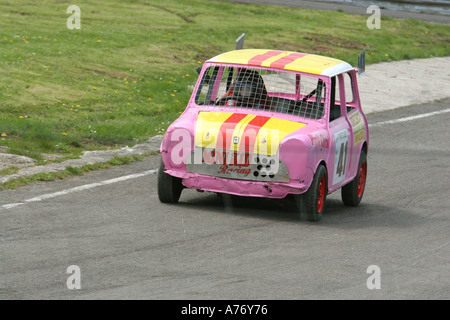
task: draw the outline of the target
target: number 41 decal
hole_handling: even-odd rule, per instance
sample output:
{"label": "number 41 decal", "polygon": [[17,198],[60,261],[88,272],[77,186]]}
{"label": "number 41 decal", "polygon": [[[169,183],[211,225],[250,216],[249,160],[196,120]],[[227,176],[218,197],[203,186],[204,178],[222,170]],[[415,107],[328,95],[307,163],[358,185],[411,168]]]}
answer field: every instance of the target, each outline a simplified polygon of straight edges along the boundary
{"label": "number 41 decal", "polygon": [[343,130],[335,133],[335,157],[334,168],[333,181],[333,185],[342,181],[343,181],[346,175],[347,164],[348,144],[348,130]]}
{"label": "number 41 decal", "polygon": [[344,142],[341,143],[340,148],[339,155],[339,159],[337,165],[336,173],[339,177],[344,176],[345,176],[345,171],[346,167],[345,166],[347,157],[348,145],[348,141],[346,141],[344,147]]}

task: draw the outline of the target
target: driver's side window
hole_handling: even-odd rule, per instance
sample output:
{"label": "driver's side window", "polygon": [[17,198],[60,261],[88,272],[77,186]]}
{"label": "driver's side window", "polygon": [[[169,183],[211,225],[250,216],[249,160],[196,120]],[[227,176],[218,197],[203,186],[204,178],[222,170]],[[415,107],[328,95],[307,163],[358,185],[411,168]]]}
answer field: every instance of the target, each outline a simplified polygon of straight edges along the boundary
{"label": "driver's side window", "polygon": [[330,101],[330,122],[341,117],[341,111],[339,97],[339,83],[338,78],[339,77],[335,76],[331,78],[331,82]]}
{"label": "driver's side window", "polygon": [[352,82],[350,73],[345,73],[336,76],[331,79],[331,86],[330,109],[330,122],[341,117],[342,116],[341,103],[345,103],[346,108],[348,113],[353,106],[354,108],[353,89]]}

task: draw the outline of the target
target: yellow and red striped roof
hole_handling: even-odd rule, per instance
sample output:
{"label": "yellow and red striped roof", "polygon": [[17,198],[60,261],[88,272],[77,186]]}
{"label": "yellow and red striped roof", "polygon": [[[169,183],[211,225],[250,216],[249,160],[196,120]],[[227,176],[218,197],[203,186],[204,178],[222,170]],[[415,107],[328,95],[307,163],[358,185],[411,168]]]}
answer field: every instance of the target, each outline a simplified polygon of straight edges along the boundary
{"label": "yellow and red striped roof", "polygon": [[238,64],[255,66],[260,67],[267,67],[308,73],[320,75],[333,76],[340,73],[354,69],[351,65],[341,60],[329,57],[311,54],[297,52],[276,50],[254,49],[243,49],[228,52],[221,54],[209,60],[208,62]]}

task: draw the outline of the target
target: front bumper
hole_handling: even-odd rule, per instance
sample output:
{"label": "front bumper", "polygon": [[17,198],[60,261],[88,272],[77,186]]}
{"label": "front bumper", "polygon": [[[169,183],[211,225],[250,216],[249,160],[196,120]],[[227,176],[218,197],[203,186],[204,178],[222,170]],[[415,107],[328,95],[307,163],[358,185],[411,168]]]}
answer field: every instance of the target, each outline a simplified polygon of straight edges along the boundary
{"label": "front bumper", "polygon": [[194,173],[185,173],[173,170],[164,171],[168,174],[182,179],[182,184],[188,188],[212,192],[223,193],[242,196],[260,197],[269,198],[283,198],[290,194],[300,194],[306,192],[308,187],[303,183],[299,181],[281,182],[254,181],[233,179],[210,176]]}

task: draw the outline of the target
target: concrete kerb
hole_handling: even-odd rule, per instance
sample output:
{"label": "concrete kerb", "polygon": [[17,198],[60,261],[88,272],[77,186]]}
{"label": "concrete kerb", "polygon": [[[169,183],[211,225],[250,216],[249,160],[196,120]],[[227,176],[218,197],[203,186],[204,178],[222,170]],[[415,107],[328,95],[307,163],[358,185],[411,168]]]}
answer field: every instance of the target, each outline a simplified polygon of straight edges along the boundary
{"label": "concrete kerb", "polygon": [[[68,167],[80,168],[85,165],[99,163],[105,163],[114,158],[132,155],[141,155],[159,152],[160,146],[163,136],[159,135],[150,138],[146,143],[138,144],[132,147],[127,146],[116,150],[108,150],[86,151],[83,154],[79,159],[72,159],[58,163],[51,163],[44,165],[34,166],[34,160],[26,157],[0,153],[0,160],[2,164],[2,167],[15,166],[19,167],[20,169],[17,173],[0,177],[0,183],[5,183],[11,180],[23,177],[28,177],[40,173],[60,172],[65,170]],[[9,162],[5,165],[4,161],[8,161]]]}
{"label": "concrete kerb", "polygon": [[[363,108],[366,114],[393,109],[410,105],[429,102],[450,97],[450,57],[421,59],[381,63],[367,66],[365,75],[357,79]],[[88,164],[105,163],[115,157],[146,154],[158,152],[163,136],[159,135],[150,138],[147,142],[130,147],[126,147],[116,150],[87,151],[78,159],[73,159],[62,162],[36,166],[33,159],[21,156],[7,154],[4,148],[0,149],[0,171],[14,165],[20,168],[17,173],[0,177],[0,183],[4,183],[17,178],[31,176],[38,173],[44,173],[64,171],[69,166],[77,168]]]}

